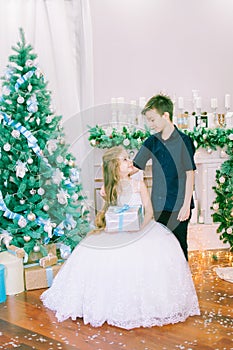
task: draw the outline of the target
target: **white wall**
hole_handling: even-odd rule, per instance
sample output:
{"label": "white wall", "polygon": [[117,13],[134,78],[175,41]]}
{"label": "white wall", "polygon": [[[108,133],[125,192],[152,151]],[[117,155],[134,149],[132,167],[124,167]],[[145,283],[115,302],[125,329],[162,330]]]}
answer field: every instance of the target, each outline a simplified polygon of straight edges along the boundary
{"label": "white wall", "polygon": [[233,110],[233,0],[90,0],[93,27],[94,61],[95,104],[108,103],[112,97],[124,96],[127,101],[143,96],[148,97],[162,90],[172,96],[183,96],[185,100],[185,109],[192,111],[192,89],[198,89],[202,98],[202,111],[210,111],[210,97],[218,97],[219,111],[224,112],[224,95],[227,93],[231,95],[231,105]]}

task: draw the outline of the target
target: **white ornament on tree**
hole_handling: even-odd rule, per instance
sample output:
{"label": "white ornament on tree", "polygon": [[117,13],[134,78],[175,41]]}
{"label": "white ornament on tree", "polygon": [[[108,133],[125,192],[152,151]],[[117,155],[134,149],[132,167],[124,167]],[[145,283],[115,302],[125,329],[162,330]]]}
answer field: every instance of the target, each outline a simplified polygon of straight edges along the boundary
{"label": "white ornament on tree", "polygon": [[34,64],[32,60],[30,59],[28,59],[25,64],[26,64],[27,67],[33,67]]}
{"label": "white ornament on tree", "polygon": [[67,191],[65,191],[62,189],[60,189],[57,195],[58,202],[63,205],[67,204],[68,203],[68,199],[70,196]]}
{"label": "white ornament on tree", "polygon": [[10,151],[11,147],[12,146],[8,143],[4,144],[3,148],[6,152]]}
{"label": "white ornament on tree", "polygon": [[58,141],[54,139],[52,139],[48,141],[46,145],[47,148],[50,155],[51,155],[56,151],[57,147],[57,143]]}
{"label": "white ornament on tree", "polygon": [[33,163],[33,159],[32,158],[28,158],[27,162],[28,164],[32,164]]}
{"label": "white ornament on tree", "polygon": [[40,250],[40,246],[36,245],[33,247],[33,251],[35,252],[39,252]]}
{"label": "white ornament on tree", "polygon": [[20,96],[17,98],[17,102],[20,104],[23,104],[25,100],[24,99],[22,96]]}
{"label": "white ornament on tree", "polygon": [[52,238],[53,233],[52,235],[53,226],[51,222],[49,221],[51,220],[47,220],[45,225],[44,226],[44,231],[48,233],[48,237],[51,238]]}
{"label": "white ornament on tree", "polygon": [[56,169],[53,174],[52,179],[53,179],[53,183],[59,185],[62,180],[63,179],[65,178],[63,172],[59,170],[61,169],[56,168]]}
{"label": "white ornament on tree", "polygon": [[20,132],[17,130],[13,130],[11,133],[11,134],[13,137],[18,139],[20,136]]}
{"label": "white ornament on tree", "polygon": [[42,196],[45,192],[46,191],[42,188],[39,188],[37,191],[38,194]]}
{"label": "white ornament on tree", "polygon": [[33,195],[37,194],[36,193],[36,191],[37,190],[34,189],[30,190],[30,194]]}
{"label": "white ornament on tree", "polygon": [[72,199],[75,201],[77,201],[79,197],[80,196],[76,193],[72,195]]}
{"label": "white ornament on tree", "polygon": [[26,163],[24,163],[19,160],[16,163],[16,177],[18,177],[22,178],[26,175],[24,174],[29,170],[26,167]]}
{"label": "white ornament on tree", "polygon": [[48,211],[49,209],[49,207],[46,203],[43,207],[44,211]]}
{"label": "white ornament on tree", "polygon": [[29,242],[31,239],[31,237],[26,235],[27,236],[23,236],[23,238],[25,242]]}
{"label": "white ornament on tree", "polygon": [[62,156],[59,155],[56,159],[58,161],[56,162],[60,164],[63,163],[64,160]]}
{"label": "white ornament on tree", "polygon": [[46,117],[46,123],[48,124],[52,122],[52,115],[51,117],[50,115]]}
{"label": "white ornament on tree", "polygon": [[18,225],[22,228],[26,227],[27,223],[26,219],[22,217],[18,220]]}

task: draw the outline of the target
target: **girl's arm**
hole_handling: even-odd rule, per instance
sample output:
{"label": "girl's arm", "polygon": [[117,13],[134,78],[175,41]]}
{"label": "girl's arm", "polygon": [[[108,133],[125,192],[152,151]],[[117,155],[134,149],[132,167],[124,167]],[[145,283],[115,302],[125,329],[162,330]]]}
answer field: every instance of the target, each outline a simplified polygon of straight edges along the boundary
{"label": "girl's arm", "polygon": [[150,222],[153,217],[153,210],[151,201],[149,193],[144,181],[140,181],[140,192],[143,208],[144,206],[144,220],[142,225],[142,229],[143,228]]}

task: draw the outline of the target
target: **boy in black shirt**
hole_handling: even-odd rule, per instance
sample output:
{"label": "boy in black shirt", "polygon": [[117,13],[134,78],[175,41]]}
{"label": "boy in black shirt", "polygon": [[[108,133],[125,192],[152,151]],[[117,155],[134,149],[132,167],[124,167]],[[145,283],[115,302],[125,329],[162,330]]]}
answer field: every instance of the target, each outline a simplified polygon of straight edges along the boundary
{"label": "boy in black shirt", "polygon": [[144,170],[149,159],[152,159],[152,192],[151,196],[153,207],[155,220],[167,226],[175,235],[179,241],[182,249],[187,260],[188,260],[187,233],[188,223],[190,219],[193,206],[193,201],[192,197],[194,181],[194,171],[196,168],[194,161],[194,155],[195,149],[191,138],[176,128],[172,121],[173,111],[173,103],[169,97],[162,95],[157,95],[149,99],[141,113],[146,116],[147,122],[151,129],[155,129],[155,134],[152,135],[145,141],[134,159],[134,167]]}

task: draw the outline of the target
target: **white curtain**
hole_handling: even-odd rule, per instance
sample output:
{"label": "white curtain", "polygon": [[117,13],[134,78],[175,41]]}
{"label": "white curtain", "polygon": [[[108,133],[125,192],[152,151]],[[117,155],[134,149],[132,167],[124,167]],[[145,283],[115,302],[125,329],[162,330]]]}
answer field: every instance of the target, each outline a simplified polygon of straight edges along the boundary
{"label": "white curtain", "polygon": [[33,45],[34,51],[38,56],[38,65],[43,71],[49,83],[48,86],[52,93],[53,104],[56,114],[63,116],[63,122],[75,115],[79,119],[79,112],[93,106],[93,67],[92,34],[91,20],[89,4],[89,0],[0,0],[0,73],[2,73],[8,62],[8,58],[12,51],[11,47],[19,40],[19,27],[23,28],[27,42]]}

